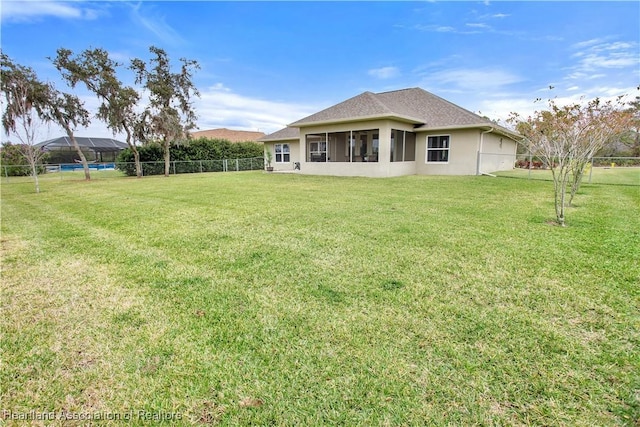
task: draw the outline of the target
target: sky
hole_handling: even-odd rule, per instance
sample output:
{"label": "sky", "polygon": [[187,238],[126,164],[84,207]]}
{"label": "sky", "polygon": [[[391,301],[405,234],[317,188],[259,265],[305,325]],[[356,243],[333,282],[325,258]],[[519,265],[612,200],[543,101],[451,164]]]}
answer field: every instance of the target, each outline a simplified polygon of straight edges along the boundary
{"label": "sky", "polygon": [[[525,116],[546,106],[534,100],[554,98],[559,104],[626,94],[632,98],[640,94],[640,2],[518,1],[454,1],[298,2],[147,1],[0,1],[0,47],[14,62],[33,68],[41,80],[53,82],[61,90],[78,94],[89,111],[95,111],[100,102],[84,88],[69,89],[50,60],[62,46],[77,54],[86,49],[102,48],[124,66],[119,76],[124,83],[133,85],[133,75],[126,68],[133,57],[149,61],[149,46],[162,47],[177,68],[181,57],[197,61],[200,67],[192,79],[201,96],[193,100],[200,130],[224,128],[272,133],[299,119],[367,91],[382,92],[418,86],[464,108],[503,123],[513,111]],[[76,129],[76,136],[110,137],[114,134],[95,118],[90,127]],[[61,128],[43,127],[41,140],[65,135]],[[3,134],[2,140],[12,139]]]}

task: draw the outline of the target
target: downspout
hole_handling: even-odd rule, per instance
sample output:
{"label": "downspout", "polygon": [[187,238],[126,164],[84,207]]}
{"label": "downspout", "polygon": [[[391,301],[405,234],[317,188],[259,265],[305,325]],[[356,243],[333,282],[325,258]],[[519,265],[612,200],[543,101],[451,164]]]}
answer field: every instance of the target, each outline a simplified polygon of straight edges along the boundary
{"label": "downspout", "polygon": [[495,130],[492,126],[490,129],[486,131],[482,131],[480,135],[480,141],[478,153],[477,158],[477,175],[483,175],[496,176],[491,174],[481,172],[480,168],[481,164],[481,156],[483,148],[484,135],[492,132]]}

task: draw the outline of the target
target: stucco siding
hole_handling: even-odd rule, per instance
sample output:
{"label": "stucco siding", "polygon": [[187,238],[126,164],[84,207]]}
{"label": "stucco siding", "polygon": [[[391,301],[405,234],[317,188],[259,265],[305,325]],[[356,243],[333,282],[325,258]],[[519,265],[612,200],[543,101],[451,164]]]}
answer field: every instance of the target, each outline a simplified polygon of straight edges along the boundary
{"label": "stucco siding", "polygon": [[[265,150],[271,151],[272,155],[272,161],[271,165],[274,171],[289,171],[294,170],[295,162],[300,162],[300,151],[299,142],[294,140],[288,140],[284,141],[265,142],[264,144]],[[276,162],[275,149],[275,144],[289,144],[290,150],[290,157],[289,162]]]}
{"label": "stucco siding", "polygon": [[489,173],[497,171],[508,170],[513,169],[516,158],[517,143],[513,140],[505,136],[494,133],[484,133],[480,156],[479,173]]}
{"label": "stucco siding", "polygon": [[[467,130],[452,130],[428,132],[418,134],[416,144],[416,174],[425,175],[475,175],[477,167],[477,156],[479,145],[479,138],[480,134],[477,129],[471,129]],[[429,136],[446,136],[449,135],[449,150],[447,162],[427,162],[427,142]]]}
{"label": "stucco siding", "polygon": [[[414,132],[413,125],[387,119],[383,120],[365,121],[328,125],[304,127],[300,129],[300,140],[265,141],[265,148],[273,153],[272,165],[275,171],[293,171],[296,162],[300,163],[300,174],[348,176],[385,177],[411,175],[473,175],[511,169],[515,160],[516,142],[506,136],[477,129],[462,129],[441,131],[417,132],[415,146],[415,161],[391,162],[391,133],[392,129]],[[343,148],[337,149],[329,144],[327,151],[328,162],[307,162],[306,135],[378,129],[378,162],[348,161],[348,154],[343,153]],[[427,148],[429,136],[449,136],[448,161],[444,162],[427,161]],[[275,144],[290,144],[290,162],[275,162]],[[344,148],[348,142],[342,141]]]}

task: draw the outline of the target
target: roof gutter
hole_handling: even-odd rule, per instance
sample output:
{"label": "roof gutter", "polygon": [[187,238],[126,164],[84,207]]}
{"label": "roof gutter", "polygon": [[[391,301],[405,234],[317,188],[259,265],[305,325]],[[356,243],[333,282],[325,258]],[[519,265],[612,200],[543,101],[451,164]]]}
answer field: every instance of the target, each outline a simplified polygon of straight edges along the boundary
{"label": "roof gutter", "polygon": [[393,119],[414,124],[423,124],[424,122],[420,119],[413,117],[393,114],[380,114],[356,117],[348,117],[337,119],[320,120],[318,121],[300,123],[300,120],[287,125],[288,127],[299,128],[315,126],[320,126],[334,124],[339,124],[356,122]]}

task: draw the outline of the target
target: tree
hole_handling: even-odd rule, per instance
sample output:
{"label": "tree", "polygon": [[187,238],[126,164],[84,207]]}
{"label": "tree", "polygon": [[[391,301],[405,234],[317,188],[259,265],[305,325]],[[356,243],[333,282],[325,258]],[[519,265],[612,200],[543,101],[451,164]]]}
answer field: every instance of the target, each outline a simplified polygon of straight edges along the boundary
{"label": "tree", "polygon": [[191,103],[192,96],[199,96],[199,92],[191,81],[193,70],[200,69],[198,64],[195,60],[180,59],[182,65],[179,73],[171,73],[171,65],[166,52],[162,49],[152,46],[149,51],[156,56],[147,64],[139,59],[133,59],[130,67],[136,74],[136,84],[141,84],[149,93],[150,102],[148,107],[144,111],[140,125],[137,130],[137,137],[144,142],[159,140],[163,146],[165,166],[165,176],[169,176],[170,170],[170,142],[180,139],[195,127],[196,116]]}
{"label": "tree", "polygon": [[540,158],[551,169],[554,185],[554,201],[557,224],[565,226],[565,207],[570,204],[580,185],[585,167],[594,154],[604,146],[606,142],[625,131],[629,124],[630,114],[623,110],[623,98],[619,97],[614,101],[603,102],[597,98],[585,104],[577,103],[559,107],[553,99],[548,102],[549,110],[535,112],[532,116],[523,121],[517,113],[512,113],[509,121],[515,124],[518,131],[523,137],[520,143],[527,147],[533,155]]}
{"label": "tree", "polygon": [[635,100],[630,102],[628,111],[631,116],[631,121],[629,130],[621,137],[620,141],[630,149],[630,155],[633,157],[640,157],[640,96],[636,96]]}
{"label": "tree", "polygon": [[[18,149],[21,155],[26,161],[30,169],[30,173],[34,178],[36,194],[40,192],[38,173],[39,166],[46,153],[43,149],[35,146],[37,131],[41,123],[38,119],[36,108],[41,99],[45,96],[47,89],[46,85],[39,81],[34,71],[30,68],[15,63],[3,52],[0,56],[0,85],[5,101],[5,108],[2,118],[2,124],[7,136],[13,132],[20,140],[22,144],[13,147]],[[10,150],[9,146],[4,146],[3,151]]]}
{"label": "tree", "polygon": [[80,82],[84,83],[88,90],[92,91],[102,102],[98,110],[97,117],[105,122],[107,126],[114,133],[126,132],[126,141],[134,156],[137,178],[142,177],[142,170],[139,153],[134,138],[138,124],[140,120],[140,116],[135,110],[141,96],[134,88],[125,85],[117,78],[116,69],[122,65],[109,58],[108,52],[102,49],[86,50],[76,57],[72,59],[72,51],[62,48],[57,50],[57,55],[53,63],[73,89]]}
{"label": "tree", "polygon": [[71,141],[79,156],[82,164],[86,180],[90,180],[90,172],[86,158],[75,138],[74,131],[78,126],[82,126],[87,127],[90,123],[89,112],[85,109],[83,104],[77,96],[70,94],[61,92],[56,89],[52,83],[46,85],[47,90],[44,96],[36,106],[40,118],[48,122],[54,123],[63,128]]}

